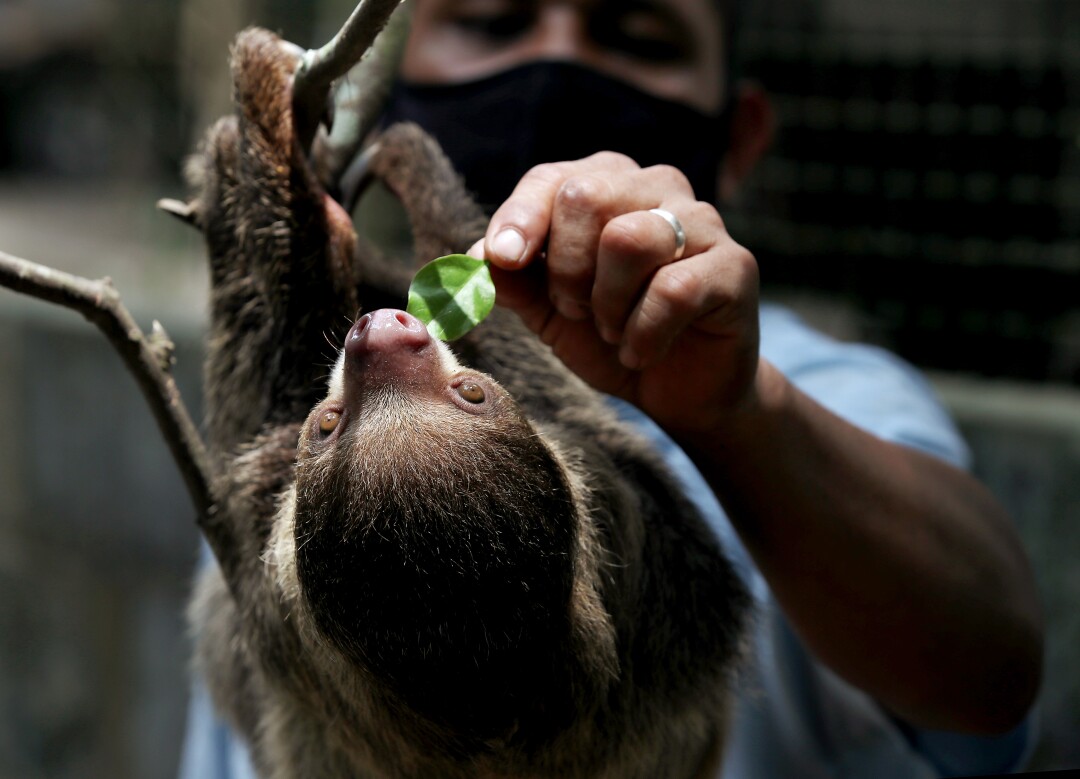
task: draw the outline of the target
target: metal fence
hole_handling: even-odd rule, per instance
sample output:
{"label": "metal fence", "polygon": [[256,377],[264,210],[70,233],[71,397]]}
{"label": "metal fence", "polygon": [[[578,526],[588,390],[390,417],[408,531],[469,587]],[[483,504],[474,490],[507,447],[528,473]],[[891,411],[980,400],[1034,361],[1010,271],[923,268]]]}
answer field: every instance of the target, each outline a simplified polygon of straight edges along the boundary
{"label": "metal fence", "polygon": [[774,97],[781,120],[777,147],[763,162],[729,220],[736,237],[756,251],[769,291],[813,290],[852,305],[860,314],[863,336],[889,346],[918,364],[986,375],[1080,382],[1080,5],[1071,0],[817,1],[750,3],[742,46],[745,73],[759,79]]}

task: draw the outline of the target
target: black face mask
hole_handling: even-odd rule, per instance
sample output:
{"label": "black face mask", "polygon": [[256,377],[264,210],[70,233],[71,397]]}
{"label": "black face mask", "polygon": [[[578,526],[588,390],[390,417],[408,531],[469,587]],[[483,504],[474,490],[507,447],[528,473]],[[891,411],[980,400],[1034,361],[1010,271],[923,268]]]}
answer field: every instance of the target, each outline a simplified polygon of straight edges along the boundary
{"label": "black face mask", "polygon": [[688,177],[698,199],[715,203],[718,169],[728,141],[728,110],[712,115],[649,94],[590,69],[571,63],[540,61],[467,83],[428,85],[397,82],[390,98],[384,122],[413,121],[433,134],[480,203],[489,213],[507,198],[524,173],[539,163],[580,159],[603,149],[624,153],[643,167],[661,163],[676,166]]}

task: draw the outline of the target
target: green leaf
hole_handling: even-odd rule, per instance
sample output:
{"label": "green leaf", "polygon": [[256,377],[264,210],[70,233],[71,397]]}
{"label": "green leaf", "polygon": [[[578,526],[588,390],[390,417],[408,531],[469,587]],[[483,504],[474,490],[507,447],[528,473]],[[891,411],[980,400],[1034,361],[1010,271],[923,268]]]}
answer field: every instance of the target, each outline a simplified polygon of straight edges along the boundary
{"label": "green leaf", "polygon": [[460,254],[453,254],[436,259],[422,267],[415,276],[409,290],[407,311],[422,321],[432,336],[445,341],[451,341],[461,337],[486,318],[494,306],[495,290],[487,261]]}

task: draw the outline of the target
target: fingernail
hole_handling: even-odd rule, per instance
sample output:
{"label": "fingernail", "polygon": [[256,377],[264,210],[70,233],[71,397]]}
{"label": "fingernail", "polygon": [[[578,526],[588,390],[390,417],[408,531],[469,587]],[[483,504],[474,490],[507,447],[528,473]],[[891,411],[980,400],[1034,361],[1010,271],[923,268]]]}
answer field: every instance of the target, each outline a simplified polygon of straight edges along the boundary
{"label": "fingernail", "polygon": [[467,255],[476,259],[485,259],[484,254],[484,243],[482,238],[472,245],[466,253]]}
{"label": "fingernail", "polygon": [[490,245],[492,252],[507,263],[519,263],[523,260],[526,247],[526,242],[523,235],[514,228],[505,228],[496,234]]}

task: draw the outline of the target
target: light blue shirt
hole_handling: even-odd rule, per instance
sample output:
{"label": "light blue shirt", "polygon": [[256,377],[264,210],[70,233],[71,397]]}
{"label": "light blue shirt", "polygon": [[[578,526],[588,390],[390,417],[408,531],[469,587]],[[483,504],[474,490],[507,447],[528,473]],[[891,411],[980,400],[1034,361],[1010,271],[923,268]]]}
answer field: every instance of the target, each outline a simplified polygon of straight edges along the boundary
{"label": "light blue shirt", "polygon": [[[716,533],[758,604],[753,636],[754,656],[742,678],[721,779],[909,779],[1010,772],[1022,766],[1033,740],[1030,718],[1012,732],[999,737],[978,737],[914,728],[891,717],[870,697],[842,680],[810,656],[793,632],[707,484],[687,456],[652,421],[628,404],[612,400],[617,412],[652,440]],[[900,360],[881,349],[838,342],[815,332],[785,308],[765,304],[761,310],[761,354],[785,374],[801,390],[838,415],[884,439],[916,448],[962,467],[968,467],[969,451],[921,376]],[[254,779],[245,747],[213,714],[205,688],[197,681],[194,687],[180,779]]]}
{"label": "light blue shirt", "polygon": [[[654,443],[716,533],[735,566],[749,586],[757,606],[752,663],[743,676],[721,778],[726,779],[906,779],[1010,772],[1022,767],[1033,739],[1030,717],[1015,730],[1000,737],[979,737],[914,728],[891,717],[870,697],[838,677],[809,654],[791,628],[707,484],[692,462],[657,426],[629,404],[613,401],[622,417],[635,423]],[[771,304],[761,307],[761,353],[797,387],[837,415],[883,439],[910,446],[967,469],[971,454],[925,380],[907,364],[879,348],[839,342],[810,329],[789,310]]]}

